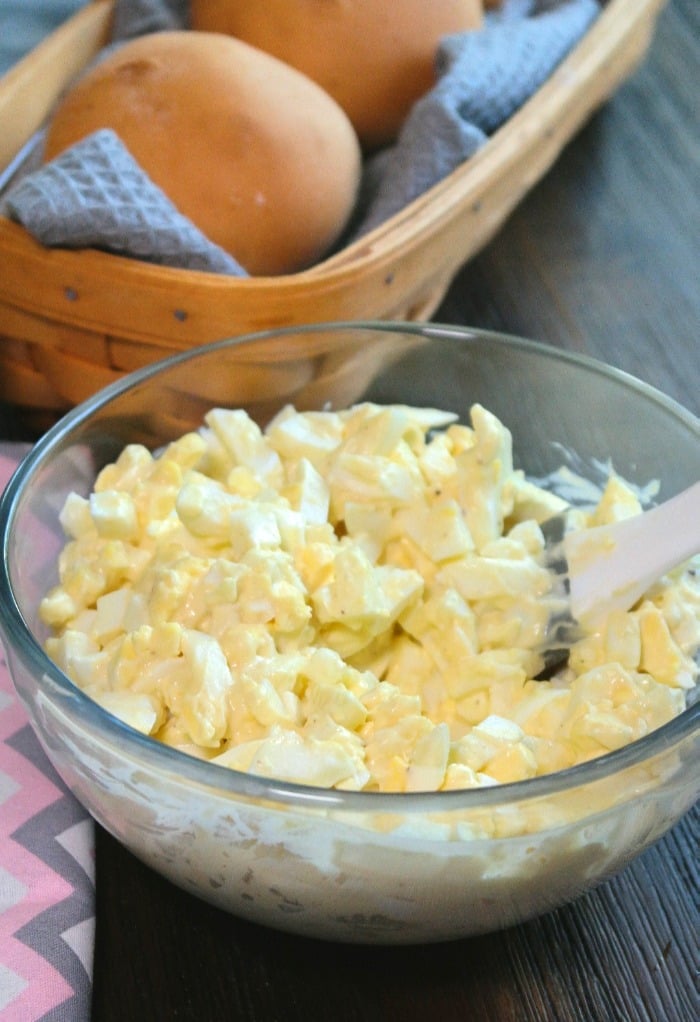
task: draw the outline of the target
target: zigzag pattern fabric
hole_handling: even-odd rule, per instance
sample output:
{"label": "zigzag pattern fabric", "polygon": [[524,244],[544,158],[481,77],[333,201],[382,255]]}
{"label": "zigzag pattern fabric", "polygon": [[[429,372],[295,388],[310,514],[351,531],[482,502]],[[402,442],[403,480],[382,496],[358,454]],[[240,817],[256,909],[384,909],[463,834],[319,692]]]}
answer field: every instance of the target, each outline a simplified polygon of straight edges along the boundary
{"label": "zigzag pattern fabric", "polygon": [[[94,823],[52,768],[31,727],[25,711],[16,694],[0,646],[0,1019],[16,1022],[84,1022],[90,1018],[95,915],[94,860]],[[16,463],[0,453],[0,491]]]}

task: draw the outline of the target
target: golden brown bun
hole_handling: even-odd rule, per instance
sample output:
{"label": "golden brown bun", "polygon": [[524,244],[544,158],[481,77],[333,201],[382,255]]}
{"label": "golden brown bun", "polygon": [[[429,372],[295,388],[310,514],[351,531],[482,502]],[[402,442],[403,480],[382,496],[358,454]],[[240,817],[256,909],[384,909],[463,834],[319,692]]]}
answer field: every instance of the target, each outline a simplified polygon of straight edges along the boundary
{"label": "golden brown bun", "polygon": [[328,91],[348,114],[365,148],[370,149],[392,142],[413,103],[434,85],[434,60],[438,41],[443,35],[477,28],[483,23],[483,0],[311,0],[191,0],[191,20],[193,29],[228,33],[274,55],[302,71]]}
{"label": "golden brown bun", "polygon": [[105,126],[113,129],[149,176],[202,232],[234,256],[250,274],[271,275],[292,272],[316,262],[340,234],[354,205],[361,164],[359,144],[349,121],[337,104],[311,80],[271,56],[226,35],[178,31],[153,34],[129,42],[85,75],[58,106],[48,130],[45,159],[50,159],[81,138]]}

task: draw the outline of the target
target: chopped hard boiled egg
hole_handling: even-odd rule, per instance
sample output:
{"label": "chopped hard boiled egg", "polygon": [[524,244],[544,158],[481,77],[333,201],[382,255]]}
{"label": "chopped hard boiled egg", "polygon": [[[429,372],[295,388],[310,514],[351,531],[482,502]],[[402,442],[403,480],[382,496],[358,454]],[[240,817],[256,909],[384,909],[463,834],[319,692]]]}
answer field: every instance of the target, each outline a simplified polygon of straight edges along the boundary
{"label": "chopped hard boiled egg", "polygon": [[[548,611],[549,575],[541,564],[544,542],[539,524],[565,502],[513,468],[511,434],[493,414],[476,404],[468,427],[443,410],[363,403],[341,411],[300,412],[286,406],[263,431],[241,410],[212,409],[200,431],[183,436],[155,456],[133,444],[99,474],[92,495],[70,494],[59,518],[68,540],[59,557],[59,583],[44,597],[40,613],[52,630],[46,650],[66,673],[104,708],[144,734],[229,768],[309,785],[373,791],[447,790],[514,781],[575,765],[641,737],[681,712],[699,675],[695,655],[700,644],[700,564],[691,562],[660,581],[632,611],[615,614],[573,648],[568,667],[550,682],[533,681]],[[576,517],[582,528],[640,513],[639,500],[624,480],[612,475],[597,504]]]}

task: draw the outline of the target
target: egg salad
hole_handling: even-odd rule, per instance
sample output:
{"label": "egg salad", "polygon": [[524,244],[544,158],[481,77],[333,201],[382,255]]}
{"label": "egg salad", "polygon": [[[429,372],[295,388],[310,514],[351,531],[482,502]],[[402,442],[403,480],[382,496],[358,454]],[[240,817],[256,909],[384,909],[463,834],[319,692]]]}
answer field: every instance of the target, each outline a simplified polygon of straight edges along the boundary
{"label": "egg salad", "polygon": [[[700,588],[697,559],[663,578],[630,612],[616,613],[573,648],[566,668],[550,681],[534,681],[549,611],[550,575],[543,565],[542,521],[567,506],[565,501],[513,468],[511,433],[492,413],[476,404],[467,426],[444,410],[364,403],[339,411],[281,410],[263,431],[243,410],[212,409],[200,430],[186,434],[155,454],[133,444],[101,471],[89,496],[69,495],[60,515],[67,542],[58,559],[59,583],[43,598],[40,615],[51,631],[46,651],[74,682],[109,712],[158,741],[233,769],[282,780],[339,789],[400,792],[457,789],[515,781],[575,765],[636,740],[682,712],[699,675],[694,655],[700,643]],[[595,506],[574,512],[575,528],[586,528],[642,512],[632,487],[613,473]]]}

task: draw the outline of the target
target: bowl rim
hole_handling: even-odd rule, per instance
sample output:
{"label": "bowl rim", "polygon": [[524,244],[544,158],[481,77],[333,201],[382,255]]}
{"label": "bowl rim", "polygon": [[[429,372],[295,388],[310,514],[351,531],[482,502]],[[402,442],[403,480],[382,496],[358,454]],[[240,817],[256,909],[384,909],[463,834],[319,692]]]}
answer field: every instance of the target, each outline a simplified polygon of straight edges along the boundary
{"label": "bowl rim", "polygon": [[265,339],[316,332],[339,332],[343,330],[401,333],[462,343],[477,340],[530,352],[578,366],[621,383],[666,410],[700,438],[700,419],[677,401],[637,377],[590,356],[560,349],[546,343],[492,330],[437,323],[359,320],[335,321],[272,328],[213,341],[164,358],[125,375],[73,408],[41,436],[19,463],[0,498],[0,642],[4,641],[11,678],[13,657],[16,653],[34,676],[50,684],[53,694],[72,708],[81,724],[112,747],[132,749],[135,758],[148,761],[151,771],[168,774],[183,784],[191,783],[215,793],[284,804],[291,807],[406,814],[429,811],[444,812],[514,804],[587,785],[639,765],[700,731],[700,698],[667,723],[627,745],[577,765],[527,779],[479,787],[442,791],[396,792],[351,791],[317,787],[250,774],[194,757],[145,735],[116,718],[88,696],[47,656],[21,613],[10,578],[9,549],[14,520],[25,489],[35,470],[47,461],[56,447],[79,425],[116,398],[162,372],[209,353]]}

